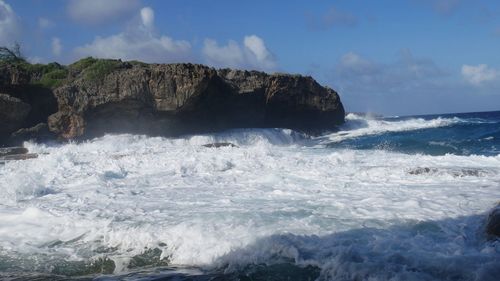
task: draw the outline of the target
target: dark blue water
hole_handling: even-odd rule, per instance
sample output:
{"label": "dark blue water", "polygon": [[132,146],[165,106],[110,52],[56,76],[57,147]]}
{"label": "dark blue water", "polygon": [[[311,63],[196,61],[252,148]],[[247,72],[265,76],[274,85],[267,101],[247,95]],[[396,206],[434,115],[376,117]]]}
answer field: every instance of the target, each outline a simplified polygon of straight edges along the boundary
{"label": "dark blue water", "polygon": [[[377,149],[412,154],[443,155],[447,154],[462,155],[479,155],[492,156],[500,154],[500,111],[490,112],[466,113],[437,115],[394,117],[387,118],[383,117],[364,119],[347,120],[345,131],[350,132],[368,128],[374,125],[369,122],[380,121],[390,128],[392,124],[399,124],[391,131],[386,131],[369,133],[359,136],[346,138],[341,141],[335,141],[327,143],[327,147],[338,148],[361,149]],[[417,120],[425,126],[423,121],[441,123],[436,127],[413,129]]]}

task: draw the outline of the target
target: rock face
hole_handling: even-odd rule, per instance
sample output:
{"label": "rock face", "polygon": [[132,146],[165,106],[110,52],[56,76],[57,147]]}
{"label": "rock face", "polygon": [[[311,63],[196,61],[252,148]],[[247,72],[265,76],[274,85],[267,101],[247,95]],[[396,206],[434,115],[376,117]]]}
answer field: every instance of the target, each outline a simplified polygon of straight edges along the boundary
{"label": "rock face", "polygon": [[33,140],[41,142],[44,141],[51,140],[55,139],[55,135],[51,132],[50,132],[46,123],[41,123],[29,128],[22,128],[11,134],[11,138],[15,143],[19,143],[23,141],[24,140]]}
{"label": "rock face", "polygon": [[344,122],[344,109],[336,92],[331,89],[321,86],[310,77],[282,74],[269,75],[258,71],[218,70],[201,65],[185,64],[151,65],[132,65],[128,63],[120,63],[112,72],[98,79],[90,80],[81,75],[72,82],[54,90],[58,105],[58,112],[49,117],[48,122],[50,130],[65,139],[99,135],[108,132],[134,132],[167,135],[173,135],[194,132],[207,132],[236,127],[282,127],[303,130],[310,130],[331,128]]}
{"label": "rock face", "polygon": [[[38,124],[47,122],[47,117],[57,111],[57,105],[56,100],[51,90],[36,84],[31,80],[35,80],[41,75],[37,73],[31,73],[22,67],[5,64],[0,64],[0,145],[11,144],[15,139],[18,142],[24,140],[28,137],[36,136],[36,131],[31,130],[31,135],[23,134],[25,130]],[[13,134],[17,134],[17,137],[13,138]],[[47,131],[43,132],[47,135]]]}
{"label": "rock face", "polygon": [[0,124],[3,124],[0,127],[0,135],[10,133],[22,127],[31,109],[30,105],[23,102],[19,99],[5,94],[0,94]]}
{"label": "rock face", "polygon": [[[3,136],[9,135],[11,139],[21,140],[26,138],[43,139],[48,136],[54,135],[61,139],[74,139],[94,137],[107,133],[141,133],[155,135],[173,135],[209,132],[232,128],[259,127],[280,127],[308,131],[331,129],[344,122],[344,109],[337,93],[331,89],[320,85],[312,77],[284,74],[267,74],[262,72],[225,69],[217,70],[203,65],[187,64],[147,64],[114,60],[99,60],[88,58],[66,67],[55,64],[43,65],[32,65],[28,67],[0,66],[0,91],[9,95],[0,95],[0,122]],[[51,83],[49,88],[43,83]]]}
{"label": "rock face", "polygon": [[29,84],[31,78],[31,74],[30,74],[25,70],[18,66],[14,65],[5,64],[0,67],[0,86],[4,87],[6,86],[10,86],[25,85]]}

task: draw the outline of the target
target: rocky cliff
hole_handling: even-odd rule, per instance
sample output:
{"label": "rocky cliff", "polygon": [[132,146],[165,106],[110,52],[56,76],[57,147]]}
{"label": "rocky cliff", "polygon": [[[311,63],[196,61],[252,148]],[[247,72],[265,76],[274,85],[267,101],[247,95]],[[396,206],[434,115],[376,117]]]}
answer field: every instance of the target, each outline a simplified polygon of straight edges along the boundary
{"label": "rocky cliff", "polygon": [[137,62],[122,62],[118,60],[99,60],[88,58],[66,67],[54,64],[49,68],[7,68],[0,66],[0,92],[8,95],[0,95],[0,112],[7,112],[0,116],[4,136],[22,128],[46,122],[51,133],[63,139],[70,139],[91,137],[110,132],[143,133],[157,135],[175,135],[187,133],[208,132],[231,128],[252,127],[281,127],[307,131],[330,129],[344,122],[344,109],[337,93],[331,89],[320,85],[312,77],[284,74],[267,74],[262,72],[225,69],[218,70],[201,65],[187,64],[145,64]]}

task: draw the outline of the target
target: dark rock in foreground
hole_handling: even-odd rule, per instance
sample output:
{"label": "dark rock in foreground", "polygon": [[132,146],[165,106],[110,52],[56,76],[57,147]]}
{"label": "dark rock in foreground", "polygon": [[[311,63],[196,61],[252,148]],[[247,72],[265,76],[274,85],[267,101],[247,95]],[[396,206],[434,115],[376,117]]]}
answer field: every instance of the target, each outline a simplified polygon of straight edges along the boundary
{"label": "dark rock in foreground", "polygon": [[28,153],[26,154],[16,154],[5,156],[0,158],[0,160],[24,160],[38,158],[38,154],[32,153]]}
{"label": "dark rock in foreground", "polygon": [[500,204],[495,208],[493,210],[489,215],[486,227],[486,231],[489,236],[493,237],[500,238]]}
{"label": "dark rock in foreground", "polygon": [[435,173],[439,170],[437,168],[421,167],[416,167],[418,168],[410,169],[408,172],[409,174],[414,175],[419,175],[424,174]]}
{"label": "dark rock in foreground", "polygon": [[[334,128],[344,122],[344,108],[337,93],[331,89],[320,85],[312,77],[284,74],[267,74],[262,72],[225,69],[218,70],[201,65],[185,64],[149,64],[87,58],[66,67],[56,64],[0,68],[0,90],[10,94],[3,99],[13,104],[6,106],[14,112],[0,122],[12,125],[4,134],[9,134],[14,140],[31,139],[39,140],[52,134],[61,139],[89,138],[107,133],[140,133],[154,135],[173,135],[210,132],[233,128],[246,128],[253,127],[268,128],[277,127],[294,129],[309,132]],[[34,125],[46,122],[48,129],[43,125]],[[53,109],[53,103],[58,107]]]}
{"label": "dark rock in foreground", "polygon": [[11,134],[11,136],[12,140],[20,142],[20,141],[25,140],[45,141],[55,139],[55,135],[51,132],[50,131],[47,124],[45,123],[40,123],[30,128],[23,128]]}
{"label": "dark rock in foreground", "polygon": [[218,143],[212,143],[203,145],[204,147],[211,148],[229,147],[238,147],[237,145],[230,143],[225,142],[222,142]]}
{"label": "dark rock in foreground", "polygon": [[4,148],[0,148],[0,162],[3,163],[6,161],[15,160],[24,160],[36,158],[38,157],[38,154],[31,153],[27,153],[29,152],[27,148],[21,147],[6,147]]}
{"label": "dark rock in foreground", "polygon": [[0,157],[1,157],[18,154],[24,154],[28,153],[28,149],[27,149],[23,147],[8,147],[4,148],[0,148]]}

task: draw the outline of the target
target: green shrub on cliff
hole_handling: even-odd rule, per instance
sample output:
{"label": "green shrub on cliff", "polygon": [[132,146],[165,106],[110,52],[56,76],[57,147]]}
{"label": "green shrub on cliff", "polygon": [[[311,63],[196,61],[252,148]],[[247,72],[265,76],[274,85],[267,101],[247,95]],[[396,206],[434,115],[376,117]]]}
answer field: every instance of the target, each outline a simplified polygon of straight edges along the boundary
{"label": "green shrub on cliff", "polygon": [[68,72],[67,67],[54,62],[47,64],[32,64],[26,63],[22,64],[22,68],[29,73],[32,78],[32,83],[45,87],[50,88],[55,88],[63,84],[67,80],[68,76]]}
{"label": "green shrub on cliff", "polygon": [[107,75],[117,68],[122,64],[121,60],[105,59],[97,59],[92,57],[88,57],[80,60],[68,66],[71,72],[79,73],[83,72],[85,79],[92,81],[98,81],[103,79]]}
{"label": "green shrub on cliff", "polygon": [[55,62],[51,62],[53,63],[43,64],[39,64],[41,63],[34,64],[26,63],[23,67],[29,72],[33,74],[38,74],[36,75],[42,76],[48,73],[58,70],[66,69],[67,68]]}
{"label": "green shrub on cliff", "polygon": [[82,59],[81,59],[69,65],[69,68],[73,71],[78,73],[84,70],[92,65],[99,60],[92,57],[87,57]]}
{"label": "green shrub on cliff", "polygon": [[[17,43],[13,48],[4,47],[0,46],[0,66],[4,66],[8,68],[15,69],[24,73],[28,76],[31,83],[48,88],[56,88],[83,74],[83,78],[92,82],[101,81],[110,73],[121,66],[122,60],[104,59],[98,59],[91,57],[87,57],[79,60],[68,66],[64,66],[54,62],[47,64],[32,64],[25,60],[21,54],[20,47]],[[134,62],[135,65],[141,62]]]}
{"label": "green shrub on cliff", "polygon": [[68,75],[68,70],[66,69],[56,69],[54,70],[44,74],[41,78],[38,83],[43,86],[49,88],[55,88],[62,85],[67,79]]}
{"label": "green shrub on cliff", "polygon": [[147,63],[136,60],[130,60],[132,61],[128,61],[126,62],[133,66],[137,66],[146,67],[149,65]]}
{"label": "green shrub on cliff", "polygon": [[29,81],[34,84],[49,88],[54,88],[60,86],[67,80],[68,74],[67,67],[61,65],[55,62],[47,64],[31,64],[21,55],[20,46],[17,42],[12,48],[0,46],[0,66],[4,66],[11,69],[16,72],[23,73],[29,77]]}
{"label": "green shrub on cliff", "polygon": [[93,64],[85,70],[85,78],[91,80],[89,81],[94,81],[101,80],[107,75],[117,68],[121,65],[121,61],[117,60],[105,59],[101,59],[99,60],[98,60]]}

